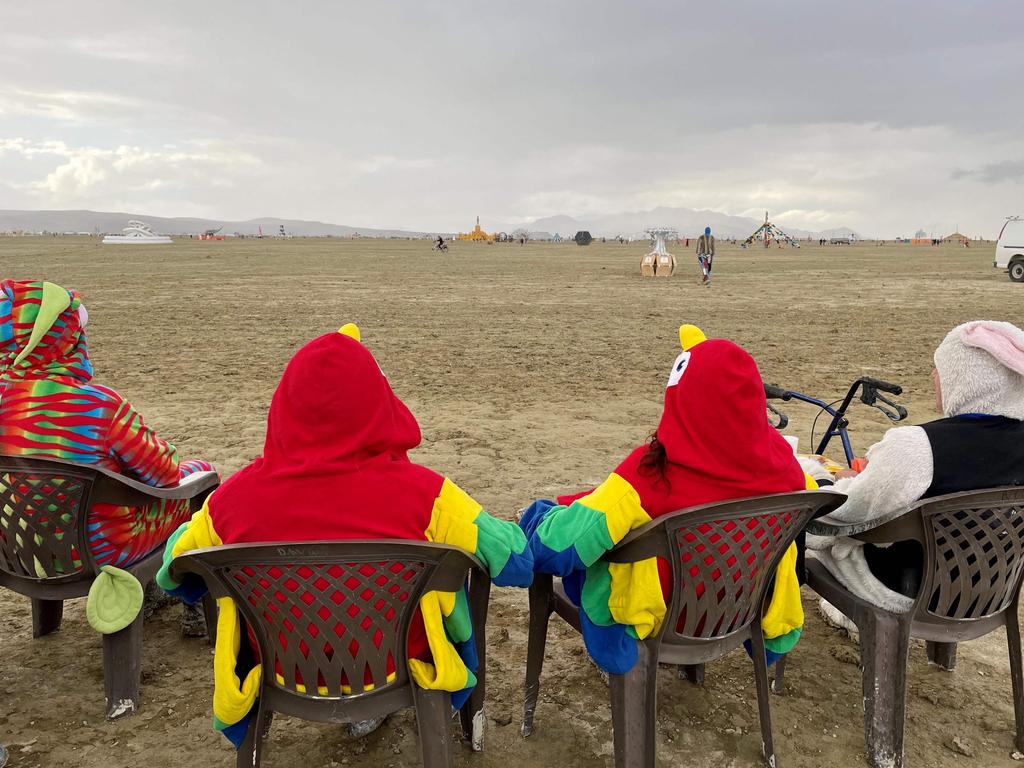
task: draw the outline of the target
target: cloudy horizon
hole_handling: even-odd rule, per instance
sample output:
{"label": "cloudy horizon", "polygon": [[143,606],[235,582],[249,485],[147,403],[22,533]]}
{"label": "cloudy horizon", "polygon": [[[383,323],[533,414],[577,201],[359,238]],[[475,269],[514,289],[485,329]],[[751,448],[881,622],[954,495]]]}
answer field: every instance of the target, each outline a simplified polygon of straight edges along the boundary
{"label": "cloudy horizon", "polygon": [[514,223],[561,214],[577,217],[678,206],[760,218],[766,208],[779,225],[815,230],[846,226],[872,236],[894,237],[918,231],[995,236],[1007,215],[1024,213],[1024,104],[1021,100],[1020,3],[899,2],[832,5],[814,2],[708,4],[579,2],[490,5],[469,2],[349,4],[313,2],[291,7],[271,2],[203,4],[191,1],[169,5],[43,2],[0,8],[0,209],[88,209],[239,220],[270,216],[380,228],[463,230],[474,220]]}

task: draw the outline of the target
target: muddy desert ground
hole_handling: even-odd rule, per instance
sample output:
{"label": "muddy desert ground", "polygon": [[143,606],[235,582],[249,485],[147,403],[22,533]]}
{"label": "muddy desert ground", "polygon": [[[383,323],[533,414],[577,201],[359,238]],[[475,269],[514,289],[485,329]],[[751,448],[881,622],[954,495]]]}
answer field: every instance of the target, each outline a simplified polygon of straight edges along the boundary
{"label": "muddy desert ground", "polygon": [[[862,372],[901,383],[911,422],[933,419],[930,353],[949,327],[968,319],[993,318],[1024,322],[1024,288],[992,268],[992,247],[859,246],[776,250],[720,248],[712,289],[700,287],[692,254],[681,256],[681,272],[671,280],[642,280],[637,266],[646,244],[455,245],[442,255],[422,241],[253,240],[221,242],[179,241],[167,247],[103,247],[95,238],[0,238],[0,276],[49,279],[82,291],[90,311],[89,338],[98,381],[117,387],[186,456],[208,457],[229,474],[261,451],[268,398],[289,355],[308,338],[356,320],[394,387],[419,418],[426,439],[414,457],[448,474],[503,518],[533,498],[594,484],[656,425],[666,371],[677,352],[676,328],[683,320],[699,323],[710,335],[730,337],[754,353],[766,380],[832,398]],[[234,766],[234,751],[211,727],[212,656],[205,642],[180,638],[175,607],[159,613],[146,627],[141,712],[116,724],[103,721],[100,639],[86,624],[82,604],[69,605],[62,631],[33,642],[27,599],[0,592],[0,740],[11,746],[11,767]],[[457,766],[491,768],[510,764],[573,768],[611,765],[612,741],[606,686],[584,655],[581,641],[561,626],[551,635],[534,736],[524,742],[518,731],[526,640],[526,592],[496,589],[489,620],[488,729],[485,753],[457,752]],[[912,649],[907,738],[908,765],[919,766],[1012,766],[1012,710],[1004,636],[1000,633],[962,647],[955,674],[928,666],[922,646]],[[857,646],[820,622],[806,593],[807,630],[788,668],[789,695],[773,700],[777,750],[787,766],[857,766],[864,748]],[[702,689],[676,679],[673,669],[661,670],[657,752],[663,765],[757,766],[760,744],[750,664],[741,652],[711,666]],[[279,718],[272,731],[265,766],[418,766],[420,758],[411,710],[363,741],[352,742],[337,728]],[[863,407],[853,414],[855,445],[863,452],[886,428],[884,417]],[[787,409],[806,449],[812,412]]]}

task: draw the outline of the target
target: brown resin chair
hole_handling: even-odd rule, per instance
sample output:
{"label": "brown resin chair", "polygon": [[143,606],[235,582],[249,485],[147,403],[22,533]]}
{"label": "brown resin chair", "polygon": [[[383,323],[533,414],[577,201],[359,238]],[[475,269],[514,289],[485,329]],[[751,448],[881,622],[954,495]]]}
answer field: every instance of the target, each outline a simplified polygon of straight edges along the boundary
{"label": "brown resin chair", "polygon": [[[777,766],[771,733],[766,656],[760,622],[775,570],[786,550],[812,517],[829,512],[846,497],[829,491],[807,491],[708,504],[662,516],[628,535],[602,559],[611,563],[631,563],[657,556],[671,563],[673,592],[660,632],[638,643],[639,659],[627,674],[609,676],[616,767],[651,768],[655,765],[656,681],[658,663],[681,665],[689,678],[697,683],[705,662],[715,660],[740,646],[746,639],[751,642],[764,754],[769,766]],[[560,584],[547,575],[537,575],[530,590],[530,623],[522,735],[532,734],[550,614],[556,613],[580,631],[579,613]]]}
{"label": "brown resin chair", "polygon": [[447,768],[453,764],[450,733],[450,693],[420,689],[412,680],[407,664],[407,635],[421,596],[433,590],[452,592],[463,588],[469,578],[469,601],[478,657],[477,685],[460,713],[463,736],[476,752],[482,749],[485,682],[485,627],[491,579],[478,559],[452,546],[400,540],[354,540],[268,544],[235,544],[197,550],[175,558],[170,569],[174,576],[191,573],[202,577],[214,598],[231,597],[256,640],[262,671],[258,703],[237,758],[237,766],[259,767],[262,748],[274,712],[319,722],[350,723],[381,717],[410,706],[415,707],[424,765],[428,768]]}
{"label": "brown resin chair", "polygon": [[[806,559],[808,585],[854,622],[859,630],[867,763],[873,767],[900,768],[903,764],[908,649],[911,637],[925,640],[929,660],[951,671],[955,666],[957,642],[979,638],[999,628],[1006,627],[1015,717],[1017,749],[1024,750],[1024,689],[1018,609],[1024,564],[1024,486],[955,493],[920,501],[908,511],[868,531],[863,524],[840,526],[817,520],[807,527],[812,534],[850,536],[874,544],[916,541],[923,549],[923,568],[918,577],[920,584],[906,584],[906,594],[917,594],[913,608],[905,614],[892,614],[850,593],[818,560]],[[776,674],[776,685],[781,688],[783,659]]]}
{"label": "brown resin chair", "polygon": [[[155,488],[104,468],[50,459],[0,456],[0,585],[32,599],[33,636],[37,638],[60,629],[64,600],[85,597],[99,572],[89,547],[88,514],[93,505],[101,503],[129,506],[147,506],[158,500],[188,500],[194,512],[219,482],[216,472],[194,473],[173,487]],[[141,669],[142,612],[133,623],[119,632],[103,635],[103,658],[107,719],[133,714],[138,706]],[[163,546],[140,561],[125,568],[145,586],[153,579],[162,562]]]}

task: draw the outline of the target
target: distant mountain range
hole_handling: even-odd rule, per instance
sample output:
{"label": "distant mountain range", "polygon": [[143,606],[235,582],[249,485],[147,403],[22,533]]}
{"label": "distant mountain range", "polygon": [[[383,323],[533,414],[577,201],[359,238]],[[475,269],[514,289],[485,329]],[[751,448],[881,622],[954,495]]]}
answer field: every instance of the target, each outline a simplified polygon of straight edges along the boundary
{"label": "distant mountain range", "polygon": [[[364,228],[320,222],[268,217],[239,221],[186,217],[168,218],[135,213],[56,210],[30,211],[0,210],[0,232],[42,232],[98,234],[119,233],[132,218],[144,221],[160,234],[179,235],[199,234],[206,230],[219,228],[222,234],[258,235],[277,235],[282,224],[286,234],[294,236],[375,237],[420,237],[431,233],[418,231]],[[705,226],[710,226],[718,238],[746,238],[763,222],[752,218],[678,207],[660,207],[647,211],[587,216],[578,218],[562,215],[541,218],[518,226],[501,225],[506,232],[527,229],[534,237],[549,237],[554,234],[571,238],[578,230],[589,230],[594,237],[643,238],[645,228],[657,226],[675,227],[683,237],[694,237],[703,232]],[[780,225],[784,231],[796,238],[841,237],[857,234],[845,227],[816,232]],[[484,221],[484,229],[491,230]]]}
{"label": "distant mountain range", "polygon": [[[746,238],[764,222],[750,217],[735,216],[711,211],[676,207],[660,207],[653,210],[581,217],[577,218],[561,215],[537,219],[527,225],[529,230],[557,233],[563,236],[571,236],[580,230],[588,230],[595,237],[644,237],[644,230],[650,227],[661,226],[674,227],[682,237],[695,237],[703,233],[705,227],[710,226],[714,235],[720,238]],[[810,231],[778,224],[781,229],[794,238],[847,237],[853,235],[860,237],[851,228],[843,227],[819,231]]]}
{"label": "distant mountain range", "polygon": [[135,213],[109,212],[97,212],[85,210],[65,211],[58,210],[38,211],[0,210],[0,232],[44,232],[97,234],[120,233],[131,219],[141,220],[151,226],[158,234],[179,235],[199,234],[207,230],[219,228],[222,234],[258,235],[261,230],[264,235],[277,235],[283,224],[286,234],[294,236],[321,236],[350,237],[356,234],[371,237],[418,237],[426,233],[398,230],[362,228],[320,222],[266,217],[240,221],[232,221],[185,217],[168,218]]}

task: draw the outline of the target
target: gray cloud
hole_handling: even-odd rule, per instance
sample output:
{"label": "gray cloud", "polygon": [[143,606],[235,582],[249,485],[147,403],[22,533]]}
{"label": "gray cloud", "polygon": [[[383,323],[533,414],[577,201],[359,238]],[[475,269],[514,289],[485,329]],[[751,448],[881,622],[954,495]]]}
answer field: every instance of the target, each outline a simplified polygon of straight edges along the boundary
{"label": "gray cloud", "polygon": [[1024,160],[1008,161],[992,163],[973,170],[956,169],[951,174],[951,178],[955,180],[964,179],[976,179],[982,182],[991,183],[997,183],[1006,181],[1019,183],[1024,182]]}
{"label": "gray cloud", "polygon": [[[165,215],[192,214],[232,218],[271,214],[369,226],[464,228],[476,214],[499,223],[546,215],[625,211],[673,204],[740,214],[771,208],[793,227],[850,226],[880,236],[959,225],[970,234],[990,234],[1022,205],[1000,182],[1024,154],[1024,106],[1019,99],[1019,30],[1024,24],[1024,6],[1012,0],[973,5],[953,0],[832,4],[808,1],[707,3],[524,0],[516,4],[380,2],[184,2],[173,6],[108,1],[104,13],[74,1],[7,4],[0,10],[0,179],[0,207],[123,207]],[[62,152],[38,151],[48,143],[60,142]]]}

